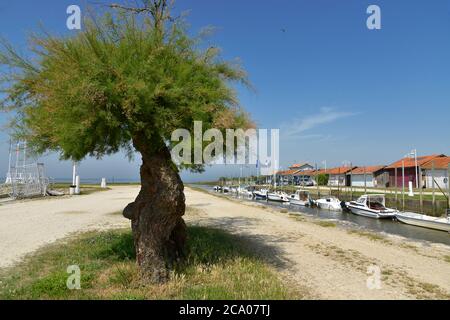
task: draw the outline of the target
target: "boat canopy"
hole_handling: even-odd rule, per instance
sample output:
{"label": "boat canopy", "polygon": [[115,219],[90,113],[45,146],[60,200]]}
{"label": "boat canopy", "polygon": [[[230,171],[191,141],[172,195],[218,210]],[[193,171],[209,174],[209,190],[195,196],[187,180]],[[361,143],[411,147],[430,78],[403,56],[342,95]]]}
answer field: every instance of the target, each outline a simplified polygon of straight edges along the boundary
{"label": "boat canopy", "polygon": [[385,206],[385,195],[379,194],[381,195],[368,195],[367,197],[367,201],[370,203],[379,203]]}

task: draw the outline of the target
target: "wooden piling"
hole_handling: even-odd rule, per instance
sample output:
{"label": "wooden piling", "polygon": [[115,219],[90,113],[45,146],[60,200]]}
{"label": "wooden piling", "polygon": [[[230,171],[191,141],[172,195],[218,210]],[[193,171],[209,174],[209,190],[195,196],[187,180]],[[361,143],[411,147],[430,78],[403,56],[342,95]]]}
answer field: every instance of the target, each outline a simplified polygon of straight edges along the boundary
{"label": "wooden piling", "polygon": [[448,170],[447,180],[448,194],[448,212],[447,212],[450,216],[450,165],[449,163]]}
{"label": "wooden piling", "polygon": [[398,204],[398,179],[397,181],[398,177],[398,168],[393,169],[395,170],[395,184],[394,182],[395,188],[395,205],[397,208]]}
{"label": "wooden piling", "polygon": [[420,212],[423,213],[423,208],[424,210],[423,203],[423,188],[422,173],[422,169],[423,168],[419,167],[419,186],[420,204]]}
{"label": "wooden piling", "polygon": [[364,167],[364,184],[365,192],[363,193],[367,194],[367,178],[366,171],[366,167]]}
{"label": "wooden piling", "polygon": [[432,164],[432,214],[434,217],[435,213],[436,198],[435,191],[435,162],[433,159]]}
{"label": "wooden piling", "polygon": [[353,164],[351,163],[350,180],[350,201],[353,201]]}
{"label": "wooden piling", "polygon": [[405,208],[405,172],[404,161],[402,161],[402,209],[404,212]]}

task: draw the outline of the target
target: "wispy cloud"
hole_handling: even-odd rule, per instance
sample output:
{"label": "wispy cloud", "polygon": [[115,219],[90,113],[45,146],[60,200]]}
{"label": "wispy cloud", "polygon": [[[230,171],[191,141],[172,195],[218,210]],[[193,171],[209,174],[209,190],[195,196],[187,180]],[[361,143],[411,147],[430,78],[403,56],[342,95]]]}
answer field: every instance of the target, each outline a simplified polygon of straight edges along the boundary
{"label": "wispy cloud", "polygon": [[326,124],[332,123],[341,119],[347,118],[352,116],[357,115],[357,113],[351,112],[340,111],[333,108],[325,107],[321,108],[319,113],[295,118],[288,123],[282,124],[280,133],[283,137],[288,138],[315,139],[321,139],[326,135],[320,134],[303,134],[306,132]]}

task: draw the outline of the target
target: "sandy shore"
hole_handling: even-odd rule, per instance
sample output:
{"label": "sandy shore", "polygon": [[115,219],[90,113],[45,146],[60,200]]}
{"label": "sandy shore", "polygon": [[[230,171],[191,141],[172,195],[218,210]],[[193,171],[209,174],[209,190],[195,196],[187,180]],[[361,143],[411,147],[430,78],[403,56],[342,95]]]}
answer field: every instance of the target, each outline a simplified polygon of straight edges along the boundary
{"label": "sandy shore", "polygon": [[125,186],[123,187],[114,187],[110,190],[75,197],[53,198],[38,199],[4,204],[0,205],[0,267],[9,266],[27,254],[46,244],[65,237],[72,233],[96,229],[112,228],[129,225],[128,221],[119,214],[113,214],[122,210],[126,205],[134,200],[139,191],[139,186]]}
{"label": "sandy shore", "polygon": [[[332,299],[450,299],[450,259],[450,248],[443,245],[434,245],[411,241],[397,237],[387,238],[376,235],[352,232],[343,226],[319,225],[317,220],[303,216],[284,213],[252,203],[244,203],[234,200],[213,195],[187,188],[186,195],[188,205],[197,209],[193,215],[185,218],[191,223],[218,227],[245,237],[253,248],[271,261],[287,282],[296,286],[300,292],[306,292],[306,298]],[[371,267],[379,268],[381,275],[381,289],[369,289],[367,283]]]}
{"label": "sandy shore", "polygon": [[[308,217],[279,211],[253,203],[234,200],[186,188],[187,205],[192,208],[186,216],[187,223],[221,228],[242,237],[245,243],[268,260],[288,285],[295,288],[307,298],[318,299],[406,299],[427,298],[450,299],[450,248],[443,245],[412,241],[396,237],[381,237],[377,235],[354,232],[345,226],[325,224]],[[0,205],[0,267],[9,266],[44,245],[63,238],[72,233],[81,231],[129,226],[129,222],[119,214],[126,204],[134,200],[139,190],[138,186],[114,187],[110,190],[77,197],[51,198]],[[367,285],[369,267],[380,268],[381,289],[369,289]]]}

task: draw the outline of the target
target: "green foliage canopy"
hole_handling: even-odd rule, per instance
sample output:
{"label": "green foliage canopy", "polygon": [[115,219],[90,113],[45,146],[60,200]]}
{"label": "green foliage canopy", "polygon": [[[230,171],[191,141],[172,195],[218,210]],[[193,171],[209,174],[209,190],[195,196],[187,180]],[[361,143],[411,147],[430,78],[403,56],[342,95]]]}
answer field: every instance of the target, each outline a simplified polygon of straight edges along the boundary
{"label": "green foliage canopy", "polygon": [[36,152],[57,151],[63,159],[81,160],[87,156],[101,157],[124,149],[132,155],[137,141],[145,142],[156,149],[165,145],[170,146],[170,137],[173,130],[180,128],[192,129],[194,120],[202,121],[204,130],[211,128],[246,128],[252,125],[247,115],[239,108],[235,93],[231,86],[232,82],[246,83],[246,74],[237,66],[221,60],[217,48],[201,49],[200,38],[189,37],[183,24],[179,22],[166,23],[163,32],[155,27],[151,17],[139,17],[129,12],[109,13],[100,19],[91,18],[85,21],[83,30],[71,37],[35,36],[31,40],[34,59],[30,61],[19,56],[9,44],[3,42],[3,48],[0,52],[0,63],[11,71],[4,75],[2,89],[6,96],[0,104],[5,110],[15,111],[14,128],[15,133],[29,142]]}

